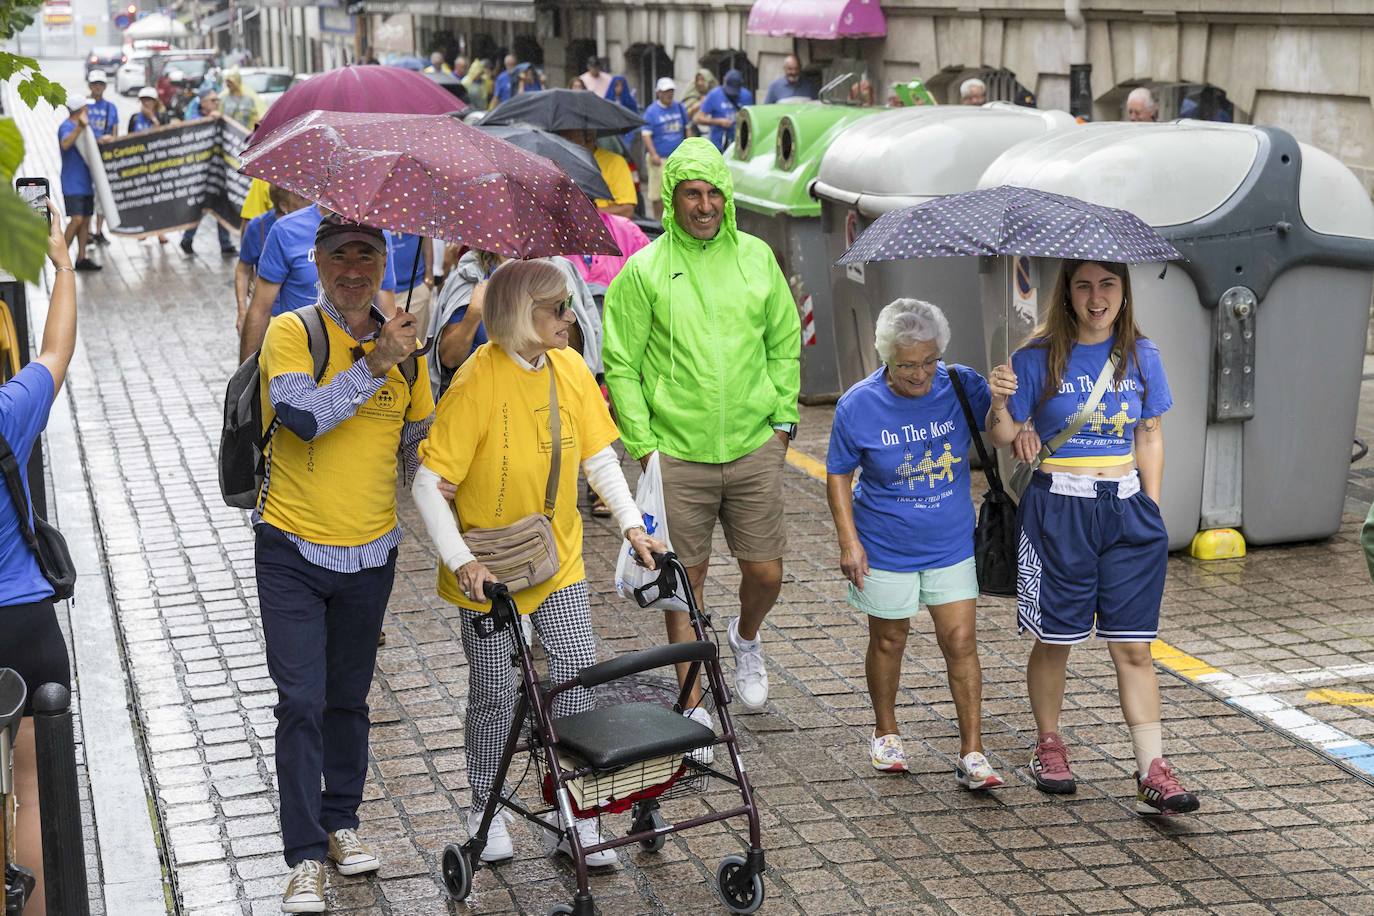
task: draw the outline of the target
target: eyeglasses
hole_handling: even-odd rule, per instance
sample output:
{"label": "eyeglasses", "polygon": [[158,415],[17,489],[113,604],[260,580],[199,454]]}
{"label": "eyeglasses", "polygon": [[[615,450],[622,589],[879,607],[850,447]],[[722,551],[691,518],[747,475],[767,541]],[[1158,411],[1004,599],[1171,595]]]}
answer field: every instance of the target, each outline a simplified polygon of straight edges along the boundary
{"label": "eyeglasses", "polygon": [[536,306],[536,309],[542,309],[552,312],[556,320],[564,320],[568,314],[572,309],[572,295],[555,305],[544,305]]}

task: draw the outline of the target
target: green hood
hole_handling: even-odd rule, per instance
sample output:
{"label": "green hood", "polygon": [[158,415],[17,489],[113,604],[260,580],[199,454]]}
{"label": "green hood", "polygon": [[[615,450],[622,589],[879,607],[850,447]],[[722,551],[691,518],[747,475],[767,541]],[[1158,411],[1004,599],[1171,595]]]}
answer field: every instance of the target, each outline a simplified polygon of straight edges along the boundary
{"label": "green hood", "polygon": [[707,245],[728,237],[730,241],[738,242],[733,181],[730,171],[720,151],[707,138],[695,137],[684,141],[664,162],[662,186],[663,215],[662,222],[664,229],[676,242],[696,248],[700,248],[703,242],[694,238],[676,222],[673,197],[676,186],[683,181],[704,180],[719,188],[725,199],[724,214],[719,233]]}

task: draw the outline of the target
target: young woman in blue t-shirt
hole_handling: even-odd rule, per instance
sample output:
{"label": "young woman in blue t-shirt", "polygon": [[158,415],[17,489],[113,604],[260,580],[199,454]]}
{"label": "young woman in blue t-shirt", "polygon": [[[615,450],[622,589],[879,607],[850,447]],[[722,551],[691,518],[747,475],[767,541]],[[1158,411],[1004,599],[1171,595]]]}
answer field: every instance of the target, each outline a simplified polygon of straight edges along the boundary
{"label": "young woman in blue t-shirt", "polygon": [[1015,444],[1019,458],[1032,459],[1040,444],[1017,439],[1024,426],[1034,430],[1039,442],[1051,442],[1084,407],[1107,360],[1116,353],[1117,365],[1103,397],[1077,433],[1044,460],[1021,499],[1018,627],[1036,637],[1027,668],[1027,684],[1039,738],[1029,766],[1040,790],[1070,794],[1077,788],[1059,727],[1069,648],[1095,634],[1108,642],[1136,758],[1137,811],[1148,815],[1196,811],[1200,802],[1182,787],[1162,750],[1159,690],[1149,646],[1157,634],[1166,569],[1168,537],[1159,507],[1164,459],[1162,416],[1173,404],[1158,349],[1135,325],[1128,268],[1124,264],[1066,260],[1047,306],[1043,322],[1010,361],[992,371],[987,430],[997,446]]}
{"label": "young woman in blue t-shirt", "polygon": [[1003,784],[984,754],[981,733],[982,674],[977,650],[975,607],[978,585],[973,553],[974,513],[970,495],[969,454],[973,434],[953,387],[956,377],[976,417],[984,416],[990,404],[988,384],[974,369],[940,362],[951,332],[939,308],[915,299],[898,299],[881,310],[875,331],[876,347],[884,366],[849,389],[837,403],[827,459],[827,496],[839,539],[842,572],[849,581],[848,604],[867,615],[869,635],[865,672],[876,720],[870,743],[871,764],[881,772],[907,772],[906,758],[895,716],[895,701],[911,619],[924,604],[929,610],[945,661],[960,731],[960,750],[954,776],[967,789],[991,789]]}

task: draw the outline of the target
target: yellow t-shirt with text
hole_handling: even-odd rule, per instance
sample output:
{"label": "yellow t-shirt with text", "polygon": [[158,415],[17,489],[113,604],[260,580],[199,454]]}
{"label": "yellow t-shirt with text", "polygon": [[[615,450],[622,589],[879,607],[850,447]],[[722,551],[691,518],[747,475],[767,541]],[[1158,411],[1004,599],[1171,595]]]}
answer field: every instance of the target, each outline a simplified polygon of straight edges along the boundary
{"label": "yellow t-shirt with text", "polygon": [[[270,471],[262,520],[311,543],[332,546],[361,546],[383,536],[396,526],[397,455],[404,423],[423,421],[435,409],[425,361],[419,357],[415,383],[408,391],[399,367],[391,368],[384,384],[347,419],[307,443],[282,424],[274,434],[268,449]],[[276,414],[269,395],[270,379],[283,374],[301,371],[313,376],[313,363],[304,326],[294,313],[275,316],[267,328],[260,356],[264,432]],[[323,323],[329,336],[329,360],[319,385],[324,386],[354,365],[353,348],[360,346],[365,354],[374,348],[375,340],[360,344],[326,314]]]}
{"label": "yellow t-shirt with text", "polygon": [[[619,435],[592,374],[579,354],[569,349],[547,351],[545,366],[533,371],[518,365],[498,344],[483,344],[462,364],[438,406],[428,439],[420,445],[420,462],[458,487],[454,502],[460,529],[505,527],[529,515],[542,512],[552,456],[548,364],[554,367],[561,427],[560,470],[552,525],[560,563],[556,574],[546,582],[512,595],[521,613],[533,613],[551,593],[585,579],[581,520],[576,501],[580,463],[613,443]],[[489,602],[474,602],[462,594],[453,572],[440,563],[437,593],[449,602],[471,610],[490,611]]]}

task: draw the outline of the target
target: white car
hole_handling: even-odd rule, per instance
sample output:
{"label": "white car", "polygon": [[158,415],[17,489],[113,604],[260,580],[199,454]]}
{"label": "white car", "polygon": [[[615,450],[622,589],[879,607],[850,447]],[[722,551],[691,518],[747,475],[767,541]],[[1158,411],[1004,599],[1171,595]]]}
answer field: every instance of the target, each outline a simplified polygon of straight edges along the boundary
{"label": "white car", "polygon": [[153,52],[146,50],[135,50],[128,53],[128,60],[117,69],[115,76],[115,92],[121,95],[128,96],[134,95],[145,85],[146,77],[146,62]]}
{"label": "white car", "polygon": [[278,98],[294,84],[292,71],[288,68],[280,67],[241,67],[239,70],[244,88],[257,94],[261,102],[261,111],[265,111]]}

